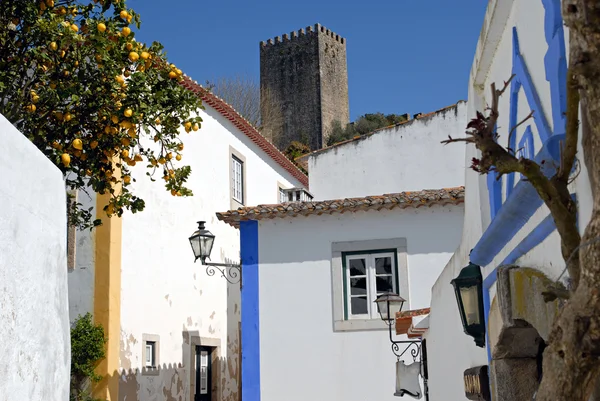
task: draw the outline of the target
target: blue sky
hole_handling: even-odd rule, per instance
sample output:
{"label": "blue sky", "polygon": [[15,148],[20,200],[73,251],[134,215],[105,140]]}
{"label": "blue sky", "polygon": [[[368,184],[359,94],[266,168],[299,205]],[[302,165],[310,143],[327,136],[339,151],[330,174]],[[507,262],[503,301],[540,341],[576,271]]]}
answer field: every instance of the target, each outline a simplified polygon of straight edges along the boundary
{"label": "blue sky", "polygon": [[259,42],[301,28],[319,23],[347,39],[347,54],[351,121],[367,112],[406,113],[429,112],[466,99],[469,72],[487,4],[485,0],[334,0],[214,0],[210,1],[182,0],[159,1],[151,0],[129,0],[128,5],[141,15],[142,25],[136,37],[140,41],[149,42],[157,40],[165,46],[169,60],[200,83],[223,76],[248,75],[259,78]]}

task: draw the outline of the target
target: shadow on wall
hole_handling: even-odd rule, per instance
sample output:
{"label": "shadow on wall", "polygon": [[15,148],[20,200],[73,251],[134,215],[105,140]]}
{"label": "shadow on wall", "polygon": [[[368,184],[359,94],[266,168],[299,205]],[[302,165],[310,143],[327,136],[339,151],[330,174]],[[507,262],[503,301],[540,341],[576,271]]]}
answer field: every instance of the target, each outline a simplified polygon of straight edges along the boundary
{"label": "shadow on wall", "polygon": [[[195,366],[190,370],[189,365],[170,363],[164,363],[153,369],[146,368],[138,369],[125,369],[117,371],[103,379],[111,382],[118,379],[119,387],[118,395],[110,392],[111,400],[128,401],[194,401],[195,389],[199,387],[195,382]],[[222,383],[220,372],[224,371],[230,363],[231,358],[217,357],[212,359],[211,401],[239,401],[238,392],[223,392]]]}

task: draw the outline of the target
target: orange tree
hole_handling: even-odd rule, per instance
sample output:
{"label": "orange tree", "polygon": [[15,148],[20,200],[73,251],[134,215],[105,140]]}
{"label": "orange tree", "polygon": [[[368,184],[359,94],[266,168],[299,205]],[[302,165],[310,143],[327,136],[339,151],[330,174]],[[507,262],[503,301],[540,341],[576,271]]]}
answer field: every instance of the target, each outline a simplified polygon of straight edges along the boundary
{"label": "orange tree", "polygon": [[[202,106],[198,97],[181,86],[182,72],[167,60],[162,46],[156,42],[149,46],[136,41],[130,25],[140,26],[139,15],[126,6],[125,0],[100,0],[88,1],[62,0],[2,0],[0,11],[0,112],[38,147],[64,174],[67,189],[90,191],[112,195],[104,208],[107,216],[121,216],[125,209],[135,213],[144,209],[144,201],[131,191],[131,167],[143,162],[152,181],[156,171],[162,174],[167,189],[174,196],[192,196],[185,183],[191,172],[189,166],[177,166],[183,146],[178,136],[181,127],[189,132],[198,130],[201,122],[195,111]],[[92,209],[84,209],[80,203],[70,201],[69,214],[70,223],[84,229],[100,224],[100,220],[93,217]]]}

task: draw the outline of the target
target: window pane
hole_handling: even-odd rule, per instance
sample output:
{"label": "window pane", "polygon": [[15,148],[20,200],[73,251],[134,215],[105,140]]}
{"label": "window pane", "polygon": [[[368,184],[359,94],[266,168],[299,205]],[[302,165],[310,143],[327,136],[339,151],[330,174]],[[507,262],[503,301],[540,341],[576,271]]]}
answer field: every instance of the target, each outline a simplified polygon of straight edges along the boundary
{"label": "window pane", "polygon": [[364,278],[352,278],[350,279],[350,283],[351,295],[367,295],[367,281],[366,277],[362,277]]}
{"label": "window pane", "polygon": [[350,276],[366,275],[366,263],[365,259],[350,259],[348,264],[350,273]]}
{"label": "window pane", "polygon": [[378,293],[381,292],[393,292],[393,279],[392,275],[387,275],[389,276],[377,276],[376,279],[376,288]]}
{"label": "window pane", "polygon": [[361,297],[352,297],[350,298],[351,302],[351,314],[353,315],[368,314],[368,306],[367,297]]}
{"label": "window pane", "polygon": [[375,257],[375,262],[376,274],[392,274],[392,258],[390,257]]}

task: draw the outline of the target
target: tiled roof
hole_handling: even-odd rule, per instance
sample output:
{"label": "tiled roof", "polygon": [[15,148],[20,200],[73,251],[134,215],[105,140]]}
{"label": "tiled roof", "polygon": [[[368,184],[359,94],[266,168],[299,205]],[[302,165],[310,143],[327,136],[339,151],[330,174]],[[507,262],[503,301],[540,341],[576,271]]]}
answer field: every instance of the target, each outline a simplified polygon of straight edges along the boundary
{"label": "tiled roof", "polygon": [[293,217],[362,211],[400,208],[402,209],[426,206],[430,207],[435,205],[460,204],[464,202],[464,187],[456,187],[433,190],[425,190],[356,198],[308,202],[292,202],[280,204],[245,207],[216,214],[219,220],[223,221],[235,227],[239,226],[239,221]]}
{"label": "tiled roof", "polygon": [[349,143],[364,139],[382,131],[414,122],[416,120],[421,120],[442,112],[445,112],[452,108],[456,108],[459,102],[464,102],[462,100],[454,104],[426,114],[420,114],[411,119],[392,125],[380,128],[377,129],[364,135],[358,135],[350,139],[336,143],[330,146],[319,149],[303,155],[296,158],[295,161],[304,166],[306,166],[305,169],[308,169],[308,159],[310,156],[325,152],[329,150],[343,145]]}
{"label": "tiled roof", "polygon": [[216,110],[233,124],[277,163],[299,181],[303,186],[308,188],[308,177],[291,161],[268,140],[253,126],[244,118],[229,104],[203,87],[188,76],[184,76],[182,83],[181,81],[182,86],[196,94],[207,104]]}
{"label": "tiled roof", "polygon": [[425,308],[421,309],[413,310],[402,312],[397,313],[396,316],[395,326],[397,335],[407,334],[409,338],[417,338],[422,336],[426,332],[427,328],[425,327],[415,327],[413,320],[414,317],[418,317],[428,315],[430,312],[430,308]]}

